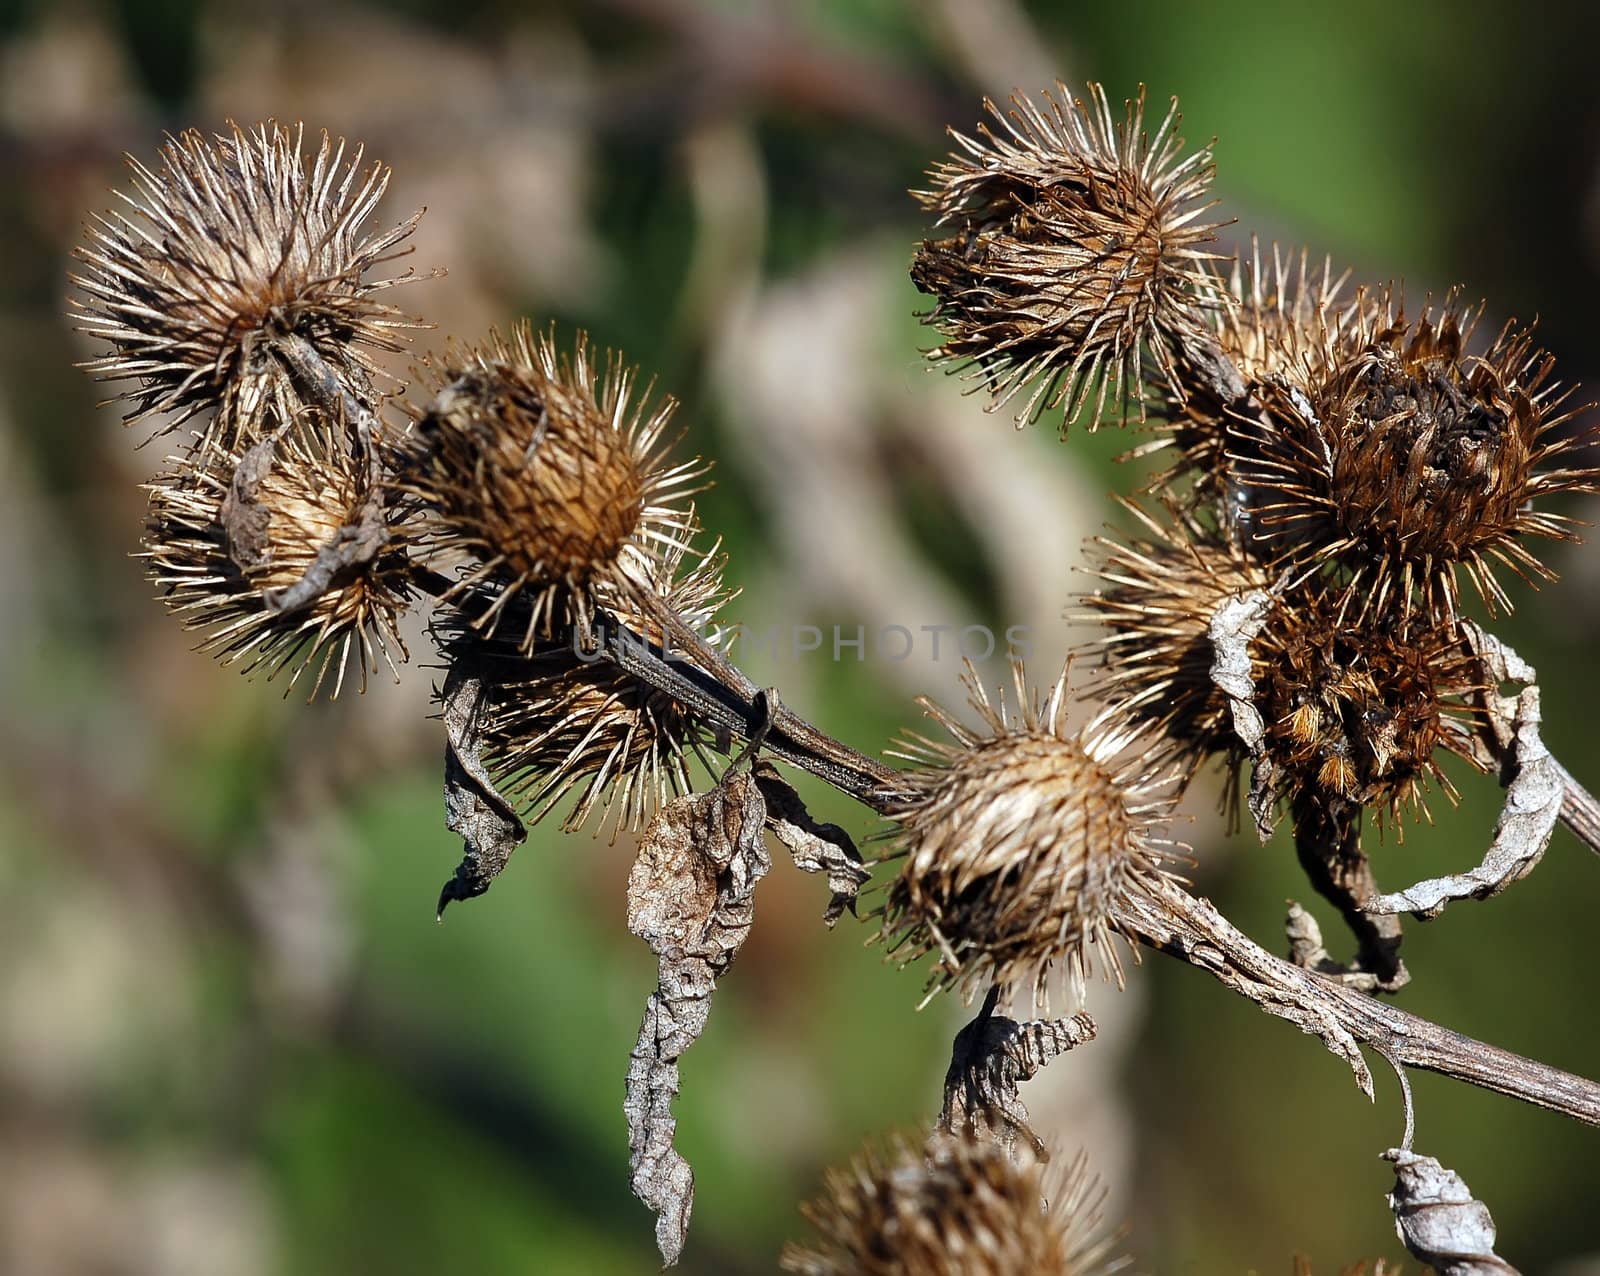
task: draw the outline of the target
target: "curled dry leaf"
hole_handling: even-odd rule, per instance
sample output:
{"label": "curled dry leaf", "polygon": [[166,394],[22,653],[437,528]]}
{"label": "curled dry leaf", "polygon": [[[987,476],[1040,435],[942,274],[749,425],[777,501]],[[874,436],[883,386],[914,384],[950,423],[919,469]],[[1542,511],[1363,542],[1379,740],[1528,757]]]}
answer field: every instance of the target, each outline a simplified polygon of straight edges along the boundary
{"label": "curled dry leaf", "polygon": [[1382,1157],[1396,1165],[1396,1185],[1387,1198],[1395,1215],[1397,1233],[1410,1252],[1442,1276],[1516,1276],[1516,1269],[1493,1252],[1496,1230],[1487,1207],[1475,1199],[1462,1179],[1435,1159],[1402,1149],[1389,1149]]}
{"label": "curled dry leaf", "polygon": [[444,790],[447,828],[464,838],[464,857],[441,891],[438,903],[439,917],[450,902],[472,898],[487,891],[527,835],[526,828],[510,804],[494,787],[480,757],[482,712],[487,680],[479,661],[465,656],[452,663],[440,697],[447,736]]}
{"label": "curled dry leaf", "polygon": [[762,793],[750,771],[736,764],[715,788],[704,794],[681,797],[664,806],[646,830],[628,884],[628,929],[648,943],[658,958],[658,985],[647,1001],[638,1041],[630,1057],[624,1105],[628,1125],[632,1190],[657,1214],[656,1238],[664,1263],[673,1265],[681,1254],[693,1201],[693,1171],[673,1145],[676,1123],[670,1108],[679,1086],[677,1060],[705,1029],[716,981],[734,960],[752,925],[754,887],[771,867],[762,832],[768,814]]}
{"label": "curled dry leaf", "polygon": [[796,866],[804,872],[826,874],[832,895],[823,916],[824,923],[831,928],[847,909],[853,914],[860,889],[871,877],[849,835],[836,824],[815,822],[795,790],[784,781],[772,764],[761,760],[754,766],[754,777],[765,800],[767,827],[790,853]]}
{"label": "curled dry leaf", "polygon": [[1257,589],[1230,596],[1218,606],[1211,619],[1207,632],[1213,647],[1212,681],[1227,696],[1234,732],[1249,752],[1254,766],[1248,803],[1263,843],[1273,834],[1273,772],[1265,747],[1265,725],[1254,701],[1255,694],[1249,644],[1261,631],[1275,602],[1273,591]]}
{"label": "curled dry leaf", "polygon": [[951,1063],[945,1077],[943,1105],[936,1128],[959,1138],[975,1137],[992,1139],[1011,1156],[1021,1141],[1038,1160],[1048,1160],[1048,1150],[1032,1128],[1018,1088],[1058,1055],[1094,1039],[1097,1029],[1089,1014],[1081,1012],[1068,1018],[1022,1022],[994,1013],[999,985],[993,986],[979,1014],[958,1032],[953,1043]]}
{"label": "curled dry leaf", "polygon": [[1486,682],[1496,685],[1507,682],[1525,683],[1516,696],[1504,696],[1491,689],[1484,696],[1489,728],[1495,743],[1494,752],[1508,778],[1505,801],[1482,863],[1463,873],[1422,881],[1407,889],[1375,898],[1364,906],[1369,914],[1394,914],[1408,912],[1425,921],[1438,916],[1451,901],[1468,898],[1489,899],[1529,874],[1540,863],[1561,813],[1566,791],[1566,775],[1542,741],[1540,696],[1534,669],[1505,644],[1467,620],[1463,626],[1483,666]]}

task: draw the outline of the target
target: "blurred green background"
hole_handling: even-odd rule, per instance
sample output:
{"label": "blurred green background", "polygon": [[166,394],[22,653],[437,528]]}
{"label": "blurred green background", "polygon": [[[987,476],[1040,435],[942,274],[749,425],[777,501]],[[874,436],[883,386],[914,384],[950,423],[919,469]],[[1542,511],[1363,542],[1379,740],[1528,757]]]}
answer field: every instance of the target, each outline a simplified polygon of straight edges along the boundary
{"label": "blurred green background", "polygon": [[[948,0],[549,3],[37,3],[0,1],[0,1061],[0,1270],[25,1276],[87,1273],[646,1272],[655,1269],[649,1215],[628,1193],[621,1082],[655,964],[622,923],[631,845],[539,827],[491,894],[433,924],[434,897],[461,850],[440,822],[441,726],[428,718],[433,669],[419,628],[404,681],[311,709],[200,657],[151,596],[136,561],[144,482],[165,449],[126,432],[72,363],[95,353],[62,319],[69,251],[133,154],[150,161],[166,129],[277,117],[357,138],[396,169],[383,220],[427,204],[415,262],[450,272],[403,297],[436,325],[421,349],[532,313],[620,345],[684,402],[685,446],[717,460],[704,514],[731,552],[736,618],[755,625],[1028,624],[1042,678],[1073,638],[1062,621],[1079,549],[1135,477],[1113,462],[1126,437],[1019,433],[923,366],[906,263],[922,224],[906,193],[987,95],[1102,78],[1112,97],[1180,95],[1191,141],[1214,136],[1230,249],[1254,230],[1422,294],[1458,283],[1490,300],[1490,321],[1535,317],[1582,401],[1600,328],[1600,116],[1592,80],[1600,18],[1487,3],[1353,3],[1302,10],[1251,0],[1075,4]],[[1147,1272],[1287,1272],[1297,1250],[1328,1272],[1361,1256],[1397,1256],[1378,1153],[1402,1132],[1392,1077],[1370,1107],[1321,1047],[1166,959],[1146,959],[1124,992],[1090,990],[1103,1039],[1058,1063],[1027,1091],[1042,1130],[1064,1151],[1088,1147]],[[870,1133],[920,1122],[935,1108],[957,1005],[917,1010],[919,975],[886,967],[859,924],[822,930],[823,886],[781,865],[762,889],[753,939],[719,992],[709,1033],[685,1059],[679,1142],[700,1176],[686,1273],[770,1272],[821,1172]],[[1600,1074],[1592,939],[1600,862],[1560,831],[1542,868],[1499,900],[1409,928],[1407,1008],[1583,1074]],[[1506,1253],[1527,1271],[1600,1272],[1598,1136],[1507,1100],[1418,1076],[1418,1147],[1457,1169],[1494,1211]],[[1549,742],[1576,775],[1600,784],[1592,722],[1600,559],[1579,545],[1550,551],[1563,576],[1499,627],[1542,672]],[[902,664],[781,655],[751,669],[838,736],[874,751],[917,722],[916,693],[954,698],[955,662],[922,649]],[[1193,801],[1198,884],[1260,941],[1279,949],[1285,899],[1307,895],[1286,847],[1227,843],[1206,793]],[[1375,852],[1387,886],[1476,861],[1499,791],[1467,774],[1462,805]],[[862,814],[809,788],[818,811],[868,836]]]}

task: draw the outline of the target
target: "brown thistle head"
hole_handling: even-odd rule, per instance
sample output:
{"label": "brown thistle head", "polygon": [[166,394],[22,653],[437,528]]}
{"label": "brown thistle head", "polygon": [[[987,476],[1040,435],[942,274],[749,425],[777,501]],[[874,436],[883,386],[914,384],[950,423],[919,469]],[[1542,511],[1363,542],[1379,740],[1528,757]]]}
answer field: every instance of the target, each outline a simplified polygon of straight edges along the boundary
{"label": "brown thistle head", "polygon": [[1251,649],[1257,703],[1266,727],[1265,747],[1279,794],[1293,804],[1343,802],[1369,808],[1381,819],[1396,824],[1406,809],[1426,815],[1425,791],[1432,783],[1454,803],[1458,793],[1437,762],[1441,748],[1468,754],[1459,746],[1484,687],[1480,662],[1462,640],[1455,620],[1426,621],[1390,612],[1342,608],[1339,590],[1313,577],[1277,607]]}
{"label": "brown thistle head", "polygon": [[1170,769],[1147,756],[1122,764],[1117,760],[1138,733],[1104,713],[1074,734],[1064,724],[1065,671],[1041,704],[1029,698],[1020,664],[1013,667],[1018,709],[989,700],[969,666],[966,682],[983,727],[970,731],[945,710],[924,700],[924,708],[951,734],[949,743],[911,736],[900,754],[916,765],[899,774],[888,814],[895,820],[891,855],[904,858],[882,908],[882,933],[907,961],[938,953],[929,988],[958,987],[968,996],[989,984],[1029,979],[1036,1002],[1046,1003],[1049,969],[1059,961],[1078,986],[1097,967],[1121,982],[1121,963],[1112,941],[1127,903],[1180,854],[1162,833],[1170,807]]}
{"label": "brown thistle head", "polygon": [[470,565],[461,587],[494,595],[476,622],[489,635],[509,616],[523,651],[553,636],[563,622],[585,630],[595,608],[651,604],[664,559],[688,550],[694,516],[675,503],[705,471],[698,461],[669,466],[661,457],[660,438],[677,404],[670,397],[650,408],[650,387],[635,397],[635,371],[609,350],[598,367],[585,334],[579,332],[571,356],[557,353],[553,331],[536,335],[524,320],[507,341],[493,333],[484,347],[451,361],[438,379],[443,383],[414,432],[405,485],[427,510],[425,539],[433,553],[467,558]]}
{"label": "brown thistle head", "polygon": [[1534,505],[1559,492],[1596,490],[1597,472],[1579,456],[1585,439],[1558,430],[1573,414],[1561,411],[1566,394],[1550,380],[1554,360],[1533,345],[1530,333],[1507,324],[1481,356],[1467,352],[1478,314],[1459,308],[1454,297],[1408,321],[1401,298],[1391,290],[1356,308],[1353,321],[1332,334],[1318,364],[1285,370],[1262,387],[1260,413],[1241,414],[1229,431],[1230,466],[1246,493],[1260,552],[1288,560],[1335,563],[1351,588],[1381,608],[1391,604],[1453,615],[1459,566],[1492,610],[1511,608],[1495,569],[1501,565],[1527,580],[1554,576],[1525,543],[1527,538],[1571,539],[1571,520]]}
{"label": "brown thistle head", "polygon": [[365,552],[346,553],[325,584],[300,605],[284,604],[327,554],[358,531],[371,537],[374,517],[381,519],[384,494],[373,490],[367,469],[350,465],[343,431],[316,413],[303,413],[298,423],[241,454],[216,449],[174,462],[168,472],[149,484],[144,557],[169,609],[189,627],[207,631],[199,649],[214,652],[224,665],[243,660],[246,674],[265,668],[269,679],[290,667],[287,693],[314,667],[310,698],[314,698],[332,676],[331,696],[338,696],[354,655],[363,692],[369,670],[377,672],[380,660],[398,677],[394,656],[408,658],[395,624],[407,607],[409,567],[403,539],[392,525],[378,533]]}
{"label": "brown thistle head", "polygon": [[[447,657],[466,643],[483,662],[488,690],[482,714],[482,750],[502,792],[525,805],[536,823],[574,789],[580,796],[564,827],[576,830],[599,807],[602,827],[609,817],[615,830],[640,827],[659,803],[690,790],[689,759],[703,757],[715,733],[693,710],[622,672],[601,650],[591,649],[575,637],[543,641],[525,656],[509,643],[482,638],[468,623],[442,644]],[[698,632],[707,629],[730,597],[721,586],[722,557],[714,549],[684,564],[685,552],[674,547],[659,563],[653,589],[662,606]],[[672,650],[676,644],[662,629],[659,610],[621,610],[616,617],[637,637]]]}
{"label": "brown thistle head", "polygon": [[1059,1174],[1036,1161],[1018,1164],[996,1143],[936,1135],[925,1146],[903,1136],[863,1148],[848,1166],[827,1170],[822,1195],[800,1208],[819,1235],[810,1245],[788,1244],[780,1261],[781,1270],[806,1276],[1044,1276],[1105,1276],[1123,1269],[1130,1260],[1118,1254],[1118,1237],[1101,1229],[1104,1192],[1080,1155]]}
{"label": "brown thistle head", "polygon": [[1143,388],[1150,370],[1181,396],[1171,351],[1175,339],[1203,328],[1209,281],[1205,268],[1216,226],[1202,219],[1213,167],[1208,148],[1181,159],[1176,100],[1151,137],[1145,133],[1143,87],[1118,122],[1100,85],[1090,84],[1087,103],[1074,99],[1063,84],[1037,101],[1013,95],[1010,112],[985,101],[993,122],[978,125],[977,138],[951,133],[960,149],[930,171],[931,188],[914,195],[935,217],[938,237],[923,241],[913,260],[911,278],[937,301],[927,318],[945,338],[931,356],[964,367],[975,364],[996,409],[1032,386],[1015,418],[1020,423],[1061,407],[1064,427],[1096,389],[1092,425],[1100,422],[1110,400],[1143,413]]}
{"label": "brown thistle head", "polygon": [[134,382],[119,397],[129,402],[128,423],[169,412],[168,430],[211,408],[219,412],[204,436],[226,448],[259,438],[264,404],[272,407],[276,421],[291,419],[298,405],[289,374],[273,350],[273,337],[292,333],[310,342],[352,393],[370,402],[375,350],[397,350],[404,330],[416,325],[379,295],[408,276],[368,279],[369,273],[402,254],[420,213],[384,232],[363,229],[388,185],[390,170],[379,162],[363,168],[363,150],[324,134],[313,156],[303,153],[304,129],[268,122],[247,131],[230,122],[228,133],[209,138],[192,129],[168,140],[155,170],[131,158],[133,194],[119,194],[123,208],[96,217],[76,255],[82,266],[72,307],[79,329],[111,344],[112,351],[84,365],[96,378]]}
{"label": "brown thistle head", "polygon": [[1191,517],[1180,514],[1163,523],[1132,502],[1122,503],[1142,524],[1142,535],[1122,540],[1095,537],[1091,573],[1100,581],[1097,589],[1083,597],[1079,620],[1101,624],[1105,632],[1086,649],[1102,670],[1093,685],[1093,696],[1102,703],[1115,703],[1130,722],[1148,724],[1175,749],[1186,783],[1210,756],[1231,756],[1238,750],[1226,698],[1211,676],[1215,653],[1209,634],[1210,621],[1224,601],[1237,594],[1269,587],[1271,580],[1259,564]]}
{"label": "brown thistle head", "polygon": [[[1218,305],[1208,316],[1220,351],[1238,371],[1248,394],[1261,398],[1264,388],[1287,379],[1302,385],[1324,374],[1328,360],[1337,356],[1342,332],[1357,321],[1361,306],[1371,301],[1363,295],[1341,297],[1349,272],[1336,276],[1328,259],[1315,269],[1304,249],[1294,257],[1273,244],[1270,262],[1264,260],[1259,244],[1253,240],[1250,258],[1235,258],[1228,278],[1215,278],[1212,289]],[[1151,481],[1148,488],[1207,512],[1231,543],[1244,544],[1252,538],[1245,492],[1234,473],[1227,447],[1232,405],[1221,402],[1204,383],[1187,387],[1183,397],[1169,396],[1157,443],[1138,450],[1141,454],[1163,449],[1177,454],[1173,464]]]}

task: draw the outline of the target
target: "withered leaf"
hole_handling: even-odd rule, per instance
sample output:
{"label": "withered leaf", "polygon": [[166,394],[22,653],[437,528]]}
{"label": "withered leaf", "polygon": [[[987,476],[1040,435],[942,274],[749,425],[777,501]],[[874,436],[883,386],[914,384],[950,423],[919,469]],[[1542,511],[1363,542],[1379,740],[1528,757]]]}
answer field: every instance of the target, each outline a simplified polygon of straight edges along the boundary
{"label": "withered leaf", "polygon": [[1014,1156],[1017,1141],[1025,1142],[1035,1157],[1048,1160],[1048,1151],[1032,1128],[1018,1087],[1060,1054],[1094,1039],[1097,1029],[1089,1014],[1082,1012],[1065,1019],[1021,1022],[993,1013],[999,988],[993,988],[978,1015],[957,1033],[944,1083],[944,1100],[936,1128],[960,1137],[973,1136],[992,1139]]}
{"label": "withered leaf", "polygon": [[254,445],[244,453],[234,471],[220,508],[220,516],[229,555],[241,570],[248,570],[265,562],[268,552],[269,513],[260,499],[260,487],[270,471],[276,456],[276,437],[269,437]]}
{"label": "withered leaf", "polygon": [[1262,629],[1275,602],[1274,591],[1258,589],[1231,596],[1220,604],[1209,621],[1208,636],[1214,649],[1210,678],[1228,699],[1233,730],[1252,758],[1253,770],[1248,803],[1262,842],[1269,839],[1273,830],[1273,769],[1265,749],[1265,725],[1254,701],[1255,692],[1249,646]]}
{"label": "withered leaf", "polygon": [[1396,1184],[1387,1199],[1395,1215],[1397,1233],[1410,1252],[1442,1276],[1516,1276],[1516,1269],[1493,1252],[1497,1232],[1487,1207],[1475,1199],[1462,1179],[1435,1159],[1403,1149],[1389,1149],[1382,1156],[1396,1166]]}
{"label": "withered leaf", "polygon": [[766,803],[766,825],[790,853],[797,868],[808,873],[826,873],[832,895],[822,918],[830,929],[847,909],[854,915],[859,890],[871,877],[849,835],[839,826],[813,820],[796,791],[783,779],[772,764],[763,760],[755,764],[754,775]]}
{"label": "withered leaf", "polygon": [[438,902],[439,917],[450,902],[484,894],[506,865],[517,846],[526,839],[527,830],[509,802],[495,788],[480,757],[481,711],[485,694],[484,675],[475,659],[464,655],[451,664],[441,695],[447,737],[444,782],[446,827],[464,839],[464,857],[451,878],[443,885]]}
{"label": "withered leaf", "polygon": [[657,1214],[656,1239],[665,1265],[675,1264],[682,1251],[693,1201],[693,1170],[673,1145],[676,1124],[670,1107],[679,1090],[678,1059],[705,1029],[716,981],[734,960],[752,925],[755,886],[771,867],[762,832],[768,815],[760,788],[748,770],[735,766],[710,792],[676,799],[662,807],[646,831],[628,882],[628,929],[648,943],[658,959],[658,985],[647,1001],[639,1036],[630,1057],[624,1105],[629,1132],[632,1190]]}
{"label": "withered leaf", "polygon": [[1489,899],[1532,872],[1541,861],[1561,812],[1566,790],[1566,775],[1540,738],[1541,710],[1535,671],[1506,645],[1466,621],[1466,630],[1483,664],[1487,679],[1496,684],[1515,681],[1525,684],[1516,696],[1503,696],[1492,690],[1485,695],[1489,728],[1496,743],[1494,752],[1508,778],[1504,803],[1482,863],[1463,873],[1425,880],[1399,892],[1379,896],[1365,904],[1365,911],[1375,914],[1411,913],[1424,921],[1438,916],[1451,901],[1468,898]]}

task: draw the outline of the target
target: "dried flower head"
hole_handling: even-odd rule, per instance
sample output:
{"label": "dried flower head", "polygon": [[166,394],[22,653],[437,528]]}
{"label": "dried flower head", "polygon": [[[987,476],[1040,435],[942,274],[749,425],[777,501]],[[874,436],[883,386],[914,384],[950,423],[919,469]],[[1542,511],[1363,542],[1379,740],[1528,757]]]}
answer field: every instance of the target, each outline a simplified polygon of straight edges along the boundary
{"label": "dried flower head", "polygon": [[[526,804],[535,822],[575,788],[580,796],[565,826],[575,830],[599,807],[602,823],[614,816],[614,828],[641,826],[659,803],[690,790],[689,758],[704,755],[715,734],[691,709],[624,673],[599,650],[587,647],[580,633],[540,643],[526,656],[510,644],[482,638],[468,625],[444,646],[447,654],[460,642],[493,659],[484,664],[490,683],[482,720],[482,749],[503,793]],[[675,547],[659,562],[654,589],[662,604],[698,632],[706,630],[729,599],[721,583],[722,558],[715,550],[683,567],[684,551]],[[657,614],[624,611],[616,617],[638,638],[672,649]]]}
{"label": "dried flower head", "polygon": [[848,1166],[826,1171],[823,1195],[800,1208],[820,1235],[810,1246],[786,1245],[780,1264],[783,1270],[805,1276],[1080,1276],[1105,1276],[1123,1269],[1130,1260],[1117,1254],[1118,1236],[1103,1234],[1100,1226],[1105,1193],[1080,1155],[1058,1176],[1037,1161],[1019,1165],[993,1142],[935,1136],[924,1147],[905,1137],[891,1138],[883,1148],[868,1144]]}
{"label": "dried flower head", "polygon": [[395,625],[409,598],[407,555],[397,533],[387,533],[366,553],[350,554],[303,606],[284,607],[286,592],[297,588],[326,555],[381,513],[382,493],[371,490],[365,469],[350,465],[342,430],[314,414],[305,414],[297,424],[241,454],[212,453],[175,461],[167,473],[146,486],[149,498],[144,541],[149,575],[162,588],[166,605],[190,627],[208,631],[200,649],[216,653],[224,665],[244,659],[247,674],[264,667],[269,679],[290,666],[289,690],[314,666],[313,699],[333,674],[331,696],[338,696],[354,653],[364,692],[368,670],[376,672],[380,658],[398,678],[394,656],[408,657]]}
{"label": "dried flower head", "polygon": [[1180,516],[1164,524],[1130,501],[1122,504],[1143,526],[1144,534],[1124,541],[1095,537],[1095,561],[1089,570],[1102,584],[1083,598],[1082,620],[1101,623],[1105,633],[1087,647],[1103,671],[1092,688],[1098,701],[1117,704],[1130,721],[1149,724],[1174,746],[1188,780],[1209,756],[1234,754],[1237,746],[1226,699],[1211,677],[1215,655],[1208,631],[1213,617],[1225,600],[1240,593],[1267,588],[1271,582],[1259,564],[1192,519]]}
{"label": "dried flower head", "polygon": [[267,122],[247,131],[230,122],[228,133],[209,139],[196,130],[169,139],[156,171],[130,157],[134,194],[118,194],[125,208],[96,217],[76,255],[85,271],[73,278],[83,296],[71,302],[81,331],[110,342],[113,351],[84,365],[96,378],[137,382],[120,396],[131,404],[128,423],[169,412],[168,430],[211,408],[220,409],[215,430],[223,447],[254,437],[264,404],[272,404],[276,420],[291,420],[298,405],[287,369],[273,353],[272,336],[291,332],[309,341],[358,398],[371,399],[372,350],[397,350],[401,331],[415,325],[377,295],[410,275],[369,280],[368,273],[410,250],[402,248],[420,213],[382,233],[363,230],[388,184],[390,169],[376,162],[363,170],[363,150],[324,134],[314,156],[303,154],[304,130]]}
{"label": "dried flower head", "polygon": [[1127,903],[1178,853],[1160,832],[1171,805],[1169,768],[1146,754],[1126,763],[1117,760],[1139,734],[1104,713],[1073,734],[1064,725],[1065,671],[1041,705],[1029,697],[1020,663],[1013,669],[1018,709],[989,700],[969,666],[966,683],[983,729],[970,731],[942,708],[923,700],[924,709],[952,735],[949,743],[911,736],[900,755],[917,764],[899,775],[888,812],[896,822],[891,853],[905,857],[883,907],[883,935],[911,961],[930,951],[941,955],[930,979],[931,988],[960,987],[968,997],[990,982],[1009,983],[1029,974],[1035,1001],[1046,1004],[1048,971],[1059,960],[1078,985],[1095,966],[1121,981],[1120,959],[1110,940]]}
{"label": "dried flower head", "polygon": [[1553,576],[1522,541],[1527,537],[1571,539],[1571,519],[1532,506],[1558,492],[1596,490],[1596,471],[1575,455],[1584,440],[1557,432],[1572,414],[1559,411],[1567,395],[1549,380],[1554,360],[1533,346],[1530,333],[1507,324],[1482,356],[1466,352],[1478,315],[1458,308],[1453,293],[1437,313],[1427,307],[1411,322],[1398,295],[1389,291],[1356,308],[1352,322],[1328,334],[1328,348],[1316,364],[1285,370],[1261,389],[1262,411],[1237,418],[1227,443],[1233,470],[1245,490],[1261,552],[1298,562],[1310,559],[1340,564],[1352,589],[1378,606],[1410,606],[1418,597],[1426,610],[1453,614],[1456,597],[1455,569],[1459,564],[1491,609],[1511,607],[1494,569],[1503,565],[1527,580]]}
{"label": "dried flower head", "polygon": [[913,260],[912,279],[938,301],[927,318],[945,337],[932,356],[964,367],[976,363],[995,409],[1033,385],[1016,418],[1020,423],[1061,406],[1064,424],[1077,414],[1096,385],[1092,423],[1100,422],[1110,398],[1142,412],[1147,355],[1154,373],[1181,396],[1170,348],[1179,336],[1204,330],[1209,288],[1206,264],[1216,225],[1201,220],[1213,168],[1208,147],[1180,160],[1176,99],[1152,137],[1144,132],[1144,89],[1116,122],[1102,86],[1090,84],[1087,103],[1073,99],[1063,84],[1037,102],[1014,95],[1010,112],[984,102],[996,125],[979,124],[977,138],[951,133],[960,149],[930,171],[931,189],[914,195],[936,218],[941,237],[924,241]]}
{"label": "dried flower head", "polygon": [[1482,668],[1452,621],[1418,623],[1396,615],[1342,610],[1336,590],[1312,580],[1276,609],[1252,647],[1257,706],[1266,725],[1265,747],[1279,795],[1296,802],[1340,800],[1371,808],[1378,816],[1395,822],[1406,807],[1426,815],[1424,792],[1431,781],[1454,803],[1457,791],[1437,764],[1438,750],[1456,748],[1463,735],[1450,724],[1470,725],[1483,685]]}
{"label": "dried flower head", "polygon": [[[1239,372],[1247,392],[1259,397],[1263,386],[1287,381],[1298,386],[1312,383],[1325,374],[1327,361],[1338,356],[1343,332],[1357,322],[1362,304],[1372,304],[1367,296],[1340,297],[1349,273],[1335,276],[1329,259],[1314,269],[1305,250],[1294,258],[1273,245],[1270,263],[1264,261],[1258,243],[1253,241],[1249,259],[1235,258],[1228,279],[1216,278],[1212,291],[1219,304],[1209,315],[1220,350]],[[1227,448],[1231,405],[1220,402],[1206,383],[1186,387],[1183,397],[1169,396],[1159,440],[1138,450],[1137,455],[1165,449],[1177,451],[1177,461],[1149,484],[1169,496],[1179,494],[1195,508],[1211,510],[1227,538],[1237,543],[1250,541],[1248,494],[1233,475]]]}
{"label": "dried flower head", "polygon": [[476,619],[481,632],[493,634],[504,617],[516,611],[519,647],[528,652],[564,623],[586,631],[595,608],[649,606],[665,559],[689,549],[693,512],[670,502],[685,495],[705,470],[697,461],[669,466],[661,457],[660,438],[677,404],[671,397],[649,408],[650,387],[634,398],[636,372],[609,349],[597,368],[585,333],[578,333],[572,356],[558,355],[552,331],[535,335],[526,320],[514,329],[509,343],[494,332],[485,347],[449,364],[440,378],[444,383],[414,432],[415,452],[406,483],[429,510],[426,538],[435,553],[467,555],[473,561],[459,589],[493,591],[495,600]]}

